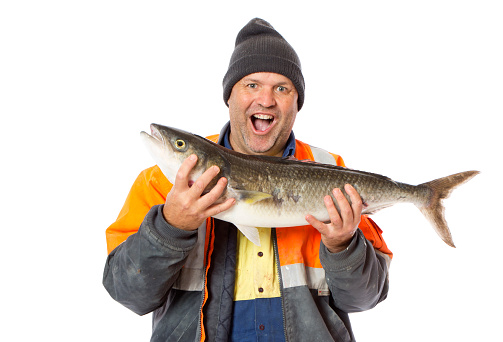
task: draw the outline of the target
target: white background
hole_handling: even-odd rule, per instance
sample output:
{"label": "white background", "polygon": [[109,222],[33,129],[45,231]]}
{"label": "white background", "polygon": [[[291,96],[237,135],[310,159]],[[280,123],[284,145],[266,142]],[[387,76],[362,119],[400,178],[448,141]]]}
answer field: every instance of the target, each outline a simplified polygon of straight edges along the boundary
{"label": "white background", "polygon": [[456,250],[442,243],[414,205],[398,205],[374,215],[393,254],[389,298],[371,311],[350,315],[358,341],[501,341],[501,242],[503,225],[499,214],[501,186],[501,119],[503,112],[503,11],[499,1],[335,1],[243,2],[187,1],[172,5],[165,1],[99,1],[3,1],[0,6],[1,219],[1,299],[2,317],[1,341],[148,341],[150,336],[151,315],[140,317],[113,301],[100,283],[106,257],[105,228],[114,221],[137,174],[153,163],[138,136],[152,121],[206,135],[218,132],[228,117],[221,86],[238,30],[256,15],[268,21],[293,45],[301,59],[306,83],[305,103],[294,128],[297,138],[342,155],[349,167],[385,174],[398,181],[415,184],[474,168],[483,173],[454,192],[446,202],[446,214],[457,246]]}

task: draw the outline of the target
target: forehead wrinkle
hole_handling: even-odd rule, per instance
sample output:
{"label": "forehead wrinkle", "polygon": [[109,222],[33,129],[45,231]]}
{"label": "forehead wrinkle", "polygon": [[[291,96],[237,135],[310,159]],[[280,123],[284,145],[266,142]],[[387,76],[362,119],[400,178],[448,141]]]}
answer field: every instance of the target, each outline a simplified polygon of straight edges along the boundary
{"label": "forehead wrinkle", "polygon": [[[246,76],[241,79],[241,81],[245,82],[264,83],[270,83],[266,80],[262,80],[255,76],[256,75],[254,74],[259,74],[261,73],[259,73],[251,74]],[[280,74],[276,74],[283,78],[282,80],[278,80],[273,84],[278,85],[286,85],[293,84],[293,82],[285,76]]]}

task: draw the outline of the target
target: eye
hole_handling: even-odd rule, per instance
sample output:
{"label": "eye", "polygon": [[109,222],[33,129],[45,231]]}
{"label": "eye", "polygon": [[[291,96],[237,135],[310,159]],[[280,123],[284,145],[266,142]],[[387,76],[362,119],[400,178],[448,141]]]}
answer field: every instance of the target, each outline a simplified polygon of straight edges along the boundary
{"label": "eye", "polygon": [[257,84],[255,83],[251,83],[247,85],[248,87],[253,89],[257,88]]}
{"label": "eye", "polygon": [[279,92],[285,92],[287,90],[286,87],[282,86],[278,86],[277,89]]}
{"label": "eye", "polygon": [[175,147],[179,150],[183,150],[185,148],[186,144],[184,140],[180,139],[179,139],[175,141]]}

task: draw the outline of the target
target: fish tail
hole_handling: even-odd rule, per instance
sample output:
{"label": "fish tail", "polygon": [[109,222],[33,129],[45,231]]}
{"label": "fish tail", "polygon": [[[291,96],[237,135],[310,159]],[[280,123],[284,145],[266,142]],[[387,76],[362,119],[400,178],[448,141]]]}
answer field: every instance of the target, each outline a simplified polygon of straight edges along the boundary
{"label": "fish tail", "polygon": [[426,187],[431,190],[431,195],[425,205],[421,206],[418,205],[419,209],[432,225],[435,230],[444,242],[450,246],[455,248],[452,238],[452,236],[444,216],[444,207],[442,204],[442,200],[448,197],[452,191],[458,186],[466,182],[478,174],[479,174],[479,171],[466,171],[428,182],[419,185],[419,187]]}

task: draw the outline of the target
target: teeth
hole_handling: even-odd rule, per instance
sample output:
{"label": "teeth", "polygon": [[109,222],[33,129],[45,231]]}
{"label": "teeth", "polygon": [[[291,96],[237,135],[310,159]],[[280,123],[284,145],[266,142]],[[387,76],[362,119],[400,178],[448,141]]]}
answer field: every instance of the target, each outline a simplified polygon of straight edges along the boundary
{"label": "teeth", "polygon": [[253,115],[254,118],[266,120],[272,120],[273,118],[273,116],[265,114],[257,114]]}
{"label": "teeth", "polygon": [[251,117],[253,117],[252,123],[256,131],[260,132],[264,132],[272,125],[274,118],[274,116],[266,114],[255,114]]}

